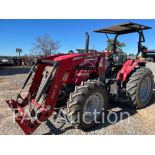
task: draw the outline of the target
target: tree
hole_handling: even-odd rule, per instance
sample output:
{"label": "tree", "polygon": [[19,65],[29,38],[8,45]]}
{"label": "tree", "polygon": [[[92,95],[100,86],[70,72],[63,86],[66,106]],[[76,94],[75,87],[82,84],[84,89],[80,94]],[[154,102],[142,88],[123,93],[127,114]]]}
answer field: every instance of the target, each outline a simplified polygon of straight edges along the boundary
{"label": "tree", "polygon": [[[107,45],[106,50],[113,50],[113,47],[114,39],[110,39],[108,40],[107,41]],[[126,46],[126,44],[122,42],[116,41],[116,46],[117,48],[116,49],[121,52],[124,52],[121,50],[123,49],[121,48]]]}
{"label": "tree", "polygon": [[45,35],[38,36],[36,37],[34,47],[33,45],[32,51],[36,53],[35,54],[39,55],[43,55],[48,56],[55,52],[55,51],[59,49],[60,46],[58,41],[54,41],[48,34],[43,34]]}

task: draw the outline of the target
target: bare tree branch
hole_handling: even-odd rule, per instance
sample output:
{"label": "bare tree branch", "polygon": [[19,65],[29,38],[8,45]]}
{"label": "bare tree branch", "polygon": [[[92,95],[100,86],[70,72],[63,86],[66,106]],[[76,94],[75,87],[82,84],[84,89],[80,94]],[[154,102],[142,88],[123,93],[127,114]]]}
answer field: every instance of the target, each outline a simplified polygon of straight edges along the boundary
{"label": "bare tree branch", "polygon": [[54,41],[48,34],[44,34],[44,35],[36,37],[34,46],[33,46],[32,50],[35,54],[39,55],[43,55],[48,56],[50,55],[59,49],[60,45],[58,41]]}

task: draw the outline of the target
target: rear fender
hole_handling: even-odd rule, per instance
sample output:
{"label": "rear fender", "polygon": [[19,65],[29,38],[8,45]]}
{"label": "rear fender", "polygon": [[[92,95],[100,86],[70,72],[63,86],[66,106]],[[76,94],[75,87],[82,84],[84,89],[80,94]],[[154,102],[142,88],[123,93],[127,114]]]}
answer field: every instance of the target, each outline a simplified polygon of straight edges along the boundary
{"label": "rear fender", "polygon": [[118,72],[117,76],[117,80],[124,82],[127,78],[130,73],[137,67],[143,65],[144,67],[145,63],[145,62],[140,61],[142,60],[127,60],[124,64],[120,71]]}

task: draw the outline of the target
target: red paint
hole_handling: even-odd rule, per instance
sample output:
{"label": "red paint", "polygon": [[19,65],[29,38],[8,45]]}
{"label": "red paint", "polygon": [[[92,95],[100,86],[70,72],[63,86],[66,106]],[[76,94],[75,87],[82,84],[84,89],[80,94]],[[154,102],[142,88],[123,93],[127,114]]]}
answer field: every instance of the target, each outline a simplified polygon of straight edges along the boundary
{"label": "red paint", "polygon": [[142,61],[138,60],[127,60],[124,64],[122,68],[118,73],[117,76],[117,80],[123,81],[124,82],[127,78],[130,73],[136,68],[134,67],[138,67],[140,62]]}
{"label": "red paint", "polygon": [[[58,55],[54,55],[43,59],[56,61],[58,64],[52,83],[49,90],[48,95],[43,105],[41,106],[34,102],[36,95],[31,95],[38,91],[42,78],[42,74],[44,70],[47,65],[43,64],[39,64],[35,73],[35,75],[25,102],[23,106],[19,103],[15,101],[7,101],[8,105],[12,108],[17,108],[18,110],[19,115],[20,116],[16,117],[16,121],[26,134],[32,134],[37,127],[44,121],[45,121],[51,116],[53,112],[59,96],[62,86],[62,84],[79,84],[83,81],[87,80],[93,72],[98,74],[99,75],[104,73],[104,58],[102,53],[88,53],[84,54],[80,54]],[[34,121],[28,116],[24,110],[25,106],[30,104],[35,105],[35,110],[39,110],[40,114],[38,118],[38,121]],[[80,65],[87,67],[93,67],[96,69],[94,70],[87,70],[89,71],[81,70],[74,70],[75,66],[79,66]],[[63,80],[64,76],[65,78],[67,73],[67,79]],[[24,117],[24,121],[22,121],[23,119]],[[42,122],[37,122],[40,121]]]}

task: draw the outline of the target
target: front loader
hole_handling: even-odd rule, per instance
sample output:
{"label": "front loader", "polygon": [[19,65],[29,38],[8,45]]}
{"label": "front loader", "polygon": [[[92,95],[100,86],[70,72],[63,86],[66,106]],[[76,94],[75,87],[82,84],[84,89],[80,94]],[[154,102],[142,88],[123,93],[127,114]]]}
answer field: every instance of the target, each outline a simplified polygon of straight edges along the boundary
{"label": "front loader", "polygon": [[[132,107],[137,108],[142,108],[148,105],[149,102],[152,95],[153,87],[153,75],[150,69],[146,67],[144,59],[139,59],[138,56],[141,53],[144,57],[147,48],[141,44],[145,41],[143,30],[151,29],[150,27],[130,22],[123,24],[97,30],[94,32],[101,33],[105,33],[108,39],[108,34],[114,35],[114,42],[112,43],[113,49],[112,51],[96,52],[89,51],[89,35],[86,33],[86,43],[85,50],[79,53],[61,54],[55,55],[40,59],[36,63],[31,70],[16,100],[7,100],[7,103],[16,115],[16,121],[26,134],[32,134],[40,124],[48,119],[52,115],[56,108],[66,107],[66,114],[71,124],[83,130],[89,129],[96,125],[98,121],[102,119],[102,113],[106,111],[108,106],[109,102],[119,102],[126,103]],[[128,60],[126,55],[125,55],[117,49],[117,37],[129,33],[138,33],[139,37],[136,59]],[[27,94],[23,98],[22,93],[30,79],[33,79]]]}
{"label": "front loader", "polygon": [[[103,66],[99,65],[103,60],[102,53],[88,53],[84,54],[55,55],[37,61],[36,63],[30,72],[22,88],[22,89],[18,95],[16,100],[11,100],[7,101],[8,105],[13,109],[16,114],[16,121],[24,131],[26,134],[30,134],[44,121],[51,116],[58,101],[59,96],[61,96],[61,92],[63,85],[68,86],[68,89],[74,89],[75,85],[81,84],[81,81],[86,81],[89,77],[98,75],[102,75],[104,71]],[[23,100],[21,93],[24,89],[31,76],[35,70],[35,74],[27,95]],[[91,60],[89,59],[93,59],[91,65],[86,63]]]}

